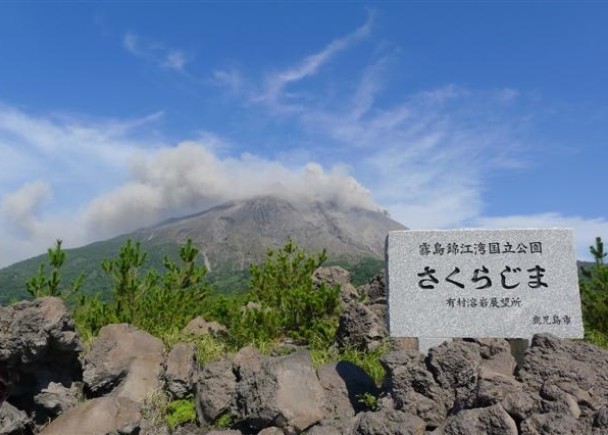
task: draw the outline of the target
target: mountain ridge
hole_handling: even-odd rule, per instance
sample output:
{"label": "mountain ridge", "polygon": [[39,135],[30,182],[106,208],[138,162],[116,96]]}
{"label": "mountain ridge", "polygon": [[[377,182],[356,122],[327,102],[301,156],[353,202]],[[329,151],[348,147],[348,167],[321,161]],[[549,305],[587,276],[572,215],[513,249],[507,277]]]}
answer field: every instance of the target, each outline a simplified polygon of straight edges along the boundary
{"label": "mountain ridge", "polygon": [[[330,263],[348,265],[371,259],[376,260],[378,264],[384,260],[384,240],[388,231],[407,228],[380,212],[358,207],[346,207],[330,201],[297,201],[270,195],[265,195],[238,201],[230,201],[190,215],[168,219],[157,224],[80,247],[66,250],[67,259],[62,271],[64,282],[69,283],[81,272],[85,274],[84,293],[109,292],[110,284],[105,278],[100,266],[102,259],[117,256],[120,248],[129,238],[141,242],[142,249],[148,253],[148,266],[163,270],[163,257],[168,256],[176,261],[180,247],[190,238],[200,251],[200,259],[210,272],[210,278],[225,277],[242,283],[243,273],[250,264],[262,261],[268,249],[277,249],[290,239],[309,252],[319,252],[326,248]],[[26,297],[25,281],[37,272],[39,265],[47,260],[45,253],[7,267],[0,270],[0,304],[13,299]],[[240,278],[231,278],[231,274],[240,274]]]}
{"label": "mountain ridge", "polygon": [[[208,259],[210,271],[221,265],[234,264],[239,271],[252,262],[261,261],[267,248],[279,248],[290,238],[308,251],[319,251],[326,249],[331,256],[346,259],[354,259],[368,256],[384,258],[384,238],[389,231],[406,228],[382,213],[358,207],[341,207],[332,202],[306,201],[298,202],[268,195],[241,201],[230,201],[204,211],[179,218],[170,219],[153,226],[136,230],[132,236],[147,242],[171,240],[183,245],[189,237]],[[239,258],[234,258],[235,252]]]}

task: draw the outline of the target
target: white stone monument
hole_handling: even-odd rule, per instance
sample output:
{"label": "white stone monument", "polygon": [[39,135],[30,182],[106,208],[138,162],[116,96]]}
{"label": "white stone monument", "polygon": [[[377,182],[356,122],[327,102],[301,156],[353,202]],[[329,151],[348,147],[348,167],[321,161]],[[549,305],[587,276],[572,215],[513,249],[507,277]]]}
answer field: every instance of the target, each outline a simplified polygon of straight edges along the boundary
{"label": "white stone monument", "polygon": [[389,232],[386,243],[388,300],[388,323],[390,335],[396,337],[418,337],[421,349],[441,341],[446,337],[465,337],[478,338],[489,337],[530,339],[535,333],[546,332],[565,338],[582,338],[584,333],[582,319],[576,260],[572,229],[520,229],[514,230],[411,230]]}

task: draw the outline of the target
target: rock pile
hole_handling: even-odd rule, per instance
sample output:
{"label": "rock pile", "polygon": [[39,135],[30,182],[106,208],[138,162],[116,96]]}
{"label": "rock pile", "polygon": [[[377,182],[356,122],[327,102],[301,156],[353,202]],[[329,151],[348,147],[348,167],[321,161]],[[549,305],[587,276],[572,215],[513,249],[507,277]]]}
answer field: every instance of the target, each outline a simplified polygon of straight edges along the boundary
{"label": "rock pile", "polygon": [[[154,414],[151,404],[159,394],[172,399],[195,397],[197,423],[176,428],[175,434],[256,434],[267,435],[304,434],[314,435],[477,434],[608,434],[608,352],[580,342],[562,340],[545,333],[534,337],[521,365],[517,368],[508,342],[501,339],[458,339],[434,348],[425,356],[399,342],[380,359],[387,375],[380,387],[359,367],[343,361],[314,368],[309,351],[297,347],[286,356],[264,356],[252,347],[200,367],[191,344],[181,343],[167,350],[159,340],[126,324],[105,326],[85,352],[63,303],[57,298],[43,298],[0,309],[0,401],[10,392],[10,396],[0,407],[0,434],[169,434],[168,428]],[[336,343],[372,350],[385,340],[384,314],[386,296],[382,274],[358,290],[351,286],[342,269],[320,270],[316,279],[341,283],[344,308]],[[192,332],[225,333],[197,318]],[[220,421],[226,428],[212,428]]]}

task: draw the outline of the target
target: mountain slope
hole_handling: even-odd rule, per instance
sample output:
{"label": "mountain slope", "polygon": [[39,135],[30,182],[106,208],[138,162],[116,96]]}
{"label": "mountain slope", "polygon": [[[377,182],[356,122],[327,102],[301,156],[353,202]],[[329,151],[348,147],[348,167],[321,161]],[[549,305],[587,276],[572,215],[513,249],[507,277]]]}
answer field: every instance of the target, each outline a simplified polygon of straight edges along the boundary
{"label": "mountain slope", "polygon": [[[384,240],[388,231],[406,228],[382,213],[359,208],[344,208],[332,203],[299,202],[268,196],[241,201],[229,202],[194,215],[169,220],[162,223],[111,239],[67,251],[67,260],[62,273],[65,282],[71,282],[80,273],[86,274],[83,289],[86,293],[100,292],[106,295],[111,285],[101,270],[100,263],[105,258],[117,256],[120,248],[128,238],[141,241],[142,247],[148,254],[147,266],[162,269],[162,260],[165,255],[176,259],[179,247],[190,237],[201,252],[202,260],[210,271],[210,278],[242,284],[243,271],[252,263],[262,261],[268,248],[279,248],[290,238],[310,252],[319,252],[326,248],[331,262],[345,264],[355,264],[359,261],[373,259],[382,260],[384,256]],[[12,299],[19,299],[25,296],[25,281],[35,273],[40,263],[46,262],[46,255],[41,255],[0,270],[0,303],[5,303]]]}
{"label": "mountain slope", "polygon": [[384,239],[388,231],[406,228],[381,213],[359,208],[342,209],[332,203],[298,203],[274,197],[258,197],[250,200],[230,202],[195,215],[168,221],[156,226],[136,231],[133,236],[148,243],[169,241],[183,244],[189,237],[201,250],[207,266],[211,271],[229,266],[240,271],[250,263],[262,260],[267,249],[282,246],[289,237],[309,251],[327,250],[331,257],[352,260],[368,257],[384,258]]}

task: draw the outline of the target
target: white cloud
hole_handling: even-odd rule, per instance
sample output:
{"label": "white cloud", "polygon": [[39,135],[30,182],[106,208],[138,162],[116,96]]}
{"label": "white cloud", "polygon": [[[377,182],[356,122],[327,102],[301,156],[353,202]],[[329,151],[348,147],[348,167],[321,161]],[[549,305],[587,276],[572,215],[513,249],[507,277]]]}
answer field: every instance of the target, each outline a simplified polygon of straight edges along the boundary
{"label": "white cloud", "polygon": [[192,142],[184,142],[173,148],[162,149],[152,155],[141,157],[134,163],[129,180],[118,188],[93,200],[83,216],[88,229],[103,237],[153,224],[170,217],[202,210],[225,201],[243,199],[260,195],[277,195],[296,200],[310,200],[331,201],[345,207],[357,206],[378,209],[367,190],[352,177],[344,167],[336,166],[327,171],[319,164],[313,163],[297,168],[289,168],[279,162],[245,154],[237,158],[220,158],[208,147],[203,144]]}
{"label": "white cloud", "polygon": [[375,200],[390,210],[392,216],[407,226],[414,228],[447,228],[460,226],[483,212],[483,190],[488,176],[496,171],[514,168],[521,159],[521,148],[512,127],[517,124],[518,118],[504,109],[503,93],[491,91],[481,92],[450,85],[438,89],[405,95],[391,107],[375,105],[383,86],[383,66],[388,60],[382,59],[364,72],[353,98],[341,110],[309,107],[296,116],[309,132],[319,136],[321,140],[337,143],[344,151],[335,153],[340,158],[349,159],[358,178],[373,192]]}
{"label": "white cloud", "polygon": [[[354,73],[359,80],[339,80],[333,93],[316,92],[311,99],[289,92],[293,88],[303,89],[319,77],[321,69],[343,52],[369,36],[375,19],[372,12],[361,27],[285,69],[266,74],[260,83],[250,80],[235,68],[215,69],[211,81],[242,97],[252,119],[259,115],[261,121],[276,120],[266,109],[286,110],[282,125],[290,133],[270,138],[275,145],[284,136],[285,146],[278,145],[273,158],[253,154],[229,155],[234,147],[219,134],[205,131],[176,146],[142,131],[153,128],[163,112],[130,121],[85,121],[68,117],[34,116],[7,106],[0,106],[0,198],[0,240],[6,240],[11,249],[0,247],[0,264],[44,251],[55,238],[63,238],[68,246],[114,235],[227,201],[263,194],[276,194],[298,199],[334,201],[345,207],[359,206],[378,210],[378,203],[389,209],[393,218],[412,228],[563,226],[576,228],[578,255],[588,259],[587,248],[596,235],[607,235],[608,221],[550,213],[528,216],[484,217],[484,197],[488,176],[497,171],[520,170],[526,167],[526,149],[532,146],[521,127],[527,114],[511,109],[527,97],[515,89],[474,90],[452,85],[401,95],[388,86],[387,71],[396,54],[380,50],[368,66]],[[184,72],[190,59],[185,53],[128,33],[122,40],[129,53],[164,68]],[[72,203],[61,208],[39,208],[52,199],[54,204]],[[314,89],[327,89],[315,82]],[[9,224],[19,232],[8,231]]]}
{"label": "white cloud", "polygon": [[52,195],[50,186],[45,181],[36,181],[34,182],[26,183],[17,190],[4,195],[0,203],[0,213],[21,233],[28,237],[35,237],[41,230],[37,215],[40,211],[43,204],[51,199]]}
{"label": "white cloud", "polygon": [[373,25],[375,15],[374,11],[368,11],[368,15],[365,23],[353,32],[343,37],[332,40],[323,50],[306,57],[296,65],[281,71],[275,72],[268,75],[263,86],[263,90],[253,97],[253,101],[259,103],[264,103],[277,108],[282,106],[280,100],[285,96],[285,88],[289,85],[315,75],[320,69],[340,52],[346,50],[352,45],[368,36]]}
{"label": "white cloud", "polygon": [[185,142],[172,147],[149,134],[161,114],[128,121],[86,121],[64,116],[34,116],[7,106],[0,106],[0,149],[4,150],[2,163],[13,171],[1,175],[3,182],[0,188],[0,239],[7,246],[0,248],[0,266],[43,252],[58,238],[69,248],[159,222],[163,219],[201,210],[224,201],[241,199],[256,195],[271,194],[287,196],[293,199],[331,201],[346,207],[357,206],[377,208],[369,192],[354,179],[345,166],[337,164],[327,169],[316,163],[287,166],[280,161],[248,154],[229,157],[230,144],[218,135],[204,131],[198,134],[199,143]]}
{"label": "white cloud", "polygon": [[[81,159],[95,159],[98,164],[111,166],[122,165],[134,151],[142,147],[153,147],[159,145],[152,133],[140,142],[128,137],[143,127],[148,128],[162,117],[161,111],[142,118],[129,120],[100,120],[88,121],[65,115],[50,114],[45,117],[32,115],[12,107],[0,104],[0,146],[14,153],[28,155],[27,159],[44,157],[48,167],[52,169],[51,163],[57,163],[63,166],[69,166],[73,169],[81,163]],[[69,154],[71,159],[63,158]]]}
{"label": "white cloud", "polygon": [[186,72],[185,66],[191,61],[191,56],[182,50],[170,48],[163,44],[146,39],[134,33],[126,33],[123,38],[123,46],[128,52],[137,57],[146,61],[151,62],[162,68],[166,68],[172,70],[182,73]]}
{"label": "white cloud", "polygon": [[127,165],[133,156],[160,147],[159,141],[155,137],[153,125],[163,115],[158,113],[138,119],[120,121],[112,120],[85,120],[71,116],[53,114],[45,116],[30,114],[7,105],[0,104],[0,201],[0,241],[0,266],[43,252],[58,238],[63,239],[66,247],[73,247],[95,239],[94,234],[85,232],[80,211],[91,197],[117,185],[125,175]]}
{"label": "white cloud", "polygon": [[68,246],[75,246],[86,241],[85,234],[77,216],[72,213],[47,213],[43,207],[52,199],[53,195],[51,188],[48,183],[39,180],[26,183],[17,189],[4,195],[0,199],[0,241],[0,267],[7,265],[18,260],[42,253],[46,248],[51,246],[57,238],[64,240]]}
{"label": "white cloud", "polygon": [[354,95],[352,105],[350,112],[353,119],[358,120],[362,117],[373,107],[376,97],[385,86],[386,80],[384,79],[385,71],[393,56],[388,55],[384,55],[377,61],[368,66],[364,72]]}

